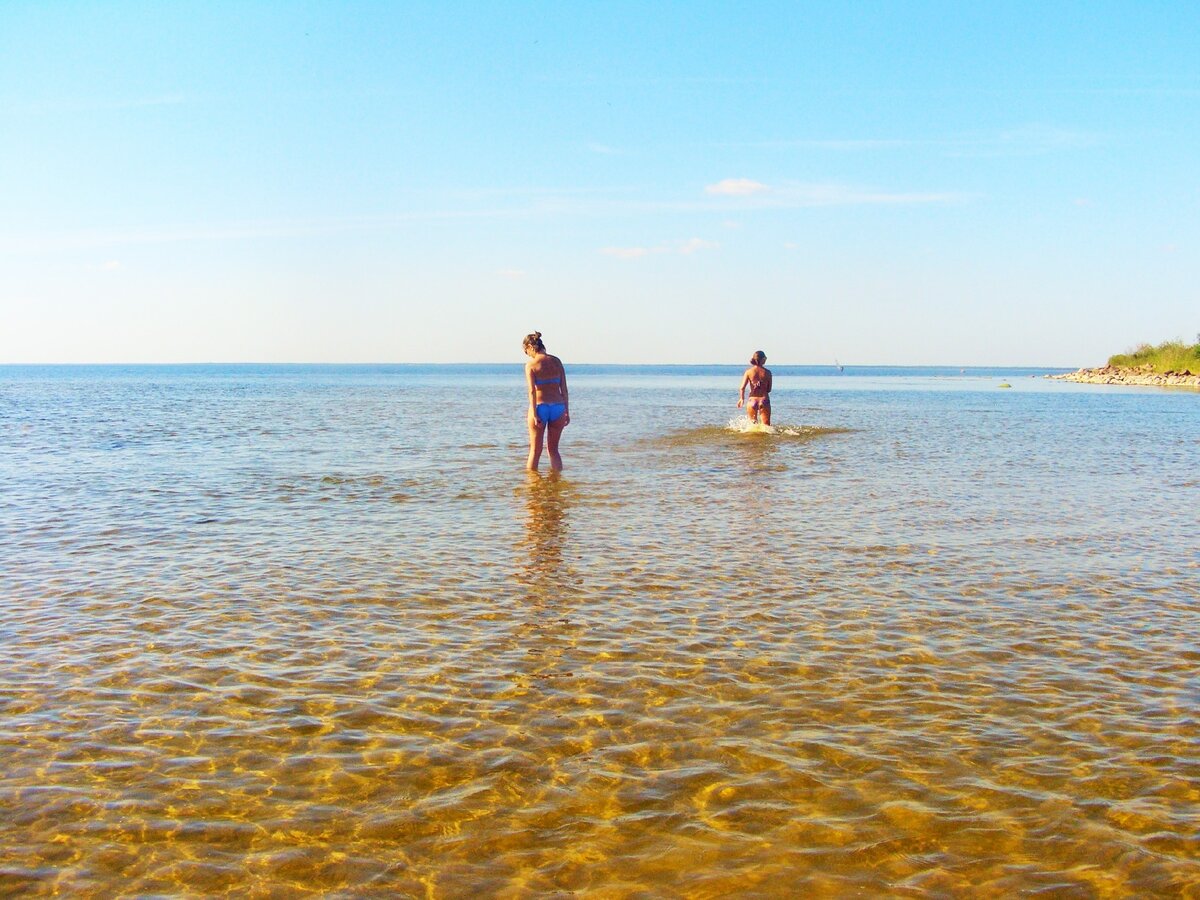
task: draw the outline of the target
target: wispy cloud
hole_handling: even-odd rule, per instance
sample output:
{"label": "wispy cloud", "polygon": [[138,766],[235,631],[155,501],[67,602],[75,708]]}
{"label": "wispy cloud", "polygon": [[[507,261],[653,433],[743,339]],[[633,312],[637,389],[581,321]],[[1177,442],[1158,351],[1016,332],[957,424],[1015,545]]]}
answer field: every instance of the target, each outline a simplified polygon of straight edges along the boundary
{"label": "wispy cloud", "polygon": [[1085,149],[1102,144],[1102,137],[1095,133],[1042,124],[1026,124],[989,135],[969,135],[946,144],[947,155],[970,157],[1033,156],[1065,151]]}
{"label": "wispy cloud", "polygon": [[704,250],[716,249],[720,246],[717,242],[696,237],[666,242],[651,247],[636,246],[628,247],[620,247],[612,246],[599,249],[599,253],[621,259],[635,259],[653,255],[681,255],[688,256]]}
{"label": "wispy cloud", "polygon": [[767,190],[767,186],[759,182],[745,178],[727,178],[705,187],[705,192],[714,195],[743,196],[757,193]]}
{"label": "wispy cloud", "polygon": [[183,93],[171,93],[156,96],[104,99],[59,98],[6,103],[0,102],[0,111],[8,113],[19,113],[40,115],[62,113],[79,113],[117,111],[156,107],[181,105],[190,101]]}
{"label": "wispy cloud", "polygon": [[907,205],[958,202],[966,199],[965,195],[951,192],[894,191],[835,183],[831,184],[803,184],[785,185],[778,190],[778,198],[783,206],[808,207],[864,205]]}
{"label": "wispy cloud", "polygon": [[[793,208],[858,205],[888,205],[945,203],[966,200],[965,195],[949,192],[892,191],[835,183],[805,183],[789,182],[774,186],[743,179],[728,179],[706,187],[706,193],[730,196],[738,209]],[[755,186],[752,190],[739,190],[715,191],[714,187],[731,183],[747,182]]]}
{"label": "wispy cloud", "polygon": [[[706,188],[701,196],[646,196],[629,187],[598,189],[508,188],[463,190],[438,194],[415,192],[409,199],[412,207],[385,214],[170,223],[152,222],[128,228],[98,226],[67,231],[39,231],[14,227],[0,232],[0,253],[26,253],[132,245],[304,238],[355,232],[385,232],[433,222],[521,220],[534,221],[573,217],[637,219],[672,214],[718,215],[728,223],[731,216],[743,217],[755,211],[853,205],[883,205],[956,203],[971,199],[971,195],[949,192],[900,191],[835,183],[820,184],[787,182],[771,185],[748,179],[726,179],[711,186],[734,183],[743,186],[717,193]],[[642,249],[645,253],[680,252],[686,241]],[[639,256],[639,248],[606,248],[613,255]],[[707,245],[696,244],[694,249],[708,249]]]}
{"label": "wispy cloud", "polygon": [[499,269],[496,274],[504,278],[513,279],[520,279],[525,277],[526,273],[524,270],[508,268],[508,269]]}
{"label": "wispy cloud", "polygon": [[135,228],[94,228],[65,232],[38,233],[25,231],[0,233],[0,252],[39,252],[49,249],[80,249],[117,246],[313,237],[333,234],[390,230],[415,223],[443,220],[521,218],[533,217],[547,212],[528,206],[506,208],[502,207],[444,210],[364,216],[245,220],[205,223],[147,225]]}
{"label": "wispy cloud", "polygon": [[720,246],[717,242],[694,237],[686,240],[679,244],[676,251],[682,255],[689,255],[704,250],[711,249],[715,249]]}
{"label": "wispy cloud", "polygon": [[805,138],[726,143],[719,146],[750,148],[764,150],[810,150],[836,152],[862,152],[910,149],[935,151],[950,157],[1038,155],[1063,151],[1085,149],[1105,143],[1105,136],[1098,133],[1040,123],[1028,123],[994,132],[976,132],[932,138],[867,137],[861,138]]}
{"label": "wispy cloud", "polygon": [[610,246],[599,249],[601,254],[623,259],[633,259],[643,257],[653,252],[649,248],[636,246],[634,247],[622,247]]}
{"label": "wispy cloud", "polygon": [[772,79],[750,76],[746,77],[714,75],[676,76],[645,76],[607,73],[599,74],[558,73],[548,72],[538,76],[537,80],[548,83],[590,87],[617,88],[689,87],[704,88],[716,86],[761,85],[771,83]]}
{"label": "wispy cloud", "polygon": [[857,151],[916,146],[933,142],[902,139],[880,138],[865,138],[863,139],[782,139],[763,141],[726,143],[721,146],[774,150],[809,149],[837,151]]}
{"label": "wispy cloud", "polygon": [[85,264],[83,268],[88,271],[103,273],[113,273],[121,271],[122,265],[118,260],[107,260],[102,262]]}
{"label": "wispy cloud", "polygon": [[595,142],[589,142],[586,147],[590,152],[601,155],[622,155],[623,151],[601,143]]}

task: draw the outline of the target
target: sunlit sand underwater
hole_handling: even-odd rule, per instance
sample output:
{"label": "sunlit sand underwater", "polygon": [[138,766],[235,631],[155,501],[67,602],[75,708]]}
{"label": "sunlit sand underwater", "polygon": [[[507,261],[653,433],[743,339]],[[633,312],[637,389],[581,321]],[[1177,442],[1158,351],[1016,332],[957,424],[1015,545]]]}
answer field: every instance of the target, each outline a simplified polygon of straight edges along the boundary
{"label": "sunlit sand underwater", "polygon": [[573,368],[563,476],[524,473],[524,396],[518,368],[201,367],[174,369],[0,369],[0,895],[577,896],[1200,896],[1200,396],[1047,382],[1020,372],[950,379],[900,373],[855,379],[776,369],[773,429],[748,429],[731,405],[740,372]]}

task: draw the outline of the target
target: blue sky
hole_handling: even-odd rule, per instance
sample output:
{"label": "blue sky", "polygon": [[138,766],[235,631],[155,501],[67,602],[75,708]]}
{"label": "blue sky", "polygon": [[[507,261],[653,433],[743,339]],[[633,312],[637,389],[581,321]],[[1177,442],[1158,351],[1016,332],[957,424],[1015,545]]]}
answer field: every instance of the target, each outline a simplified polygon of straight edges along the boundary
{"label": "blue sky", "polygon": [[317,362],[520,362],[520,337],[536,328],[567,362],[739,362],[760,346],[779,364],[1085,365],[1142,341],[1196,337],[1200,321],[1200,5],[1188,3],[482,3],[6,2],[0,17],[0,362],[312,361]]}

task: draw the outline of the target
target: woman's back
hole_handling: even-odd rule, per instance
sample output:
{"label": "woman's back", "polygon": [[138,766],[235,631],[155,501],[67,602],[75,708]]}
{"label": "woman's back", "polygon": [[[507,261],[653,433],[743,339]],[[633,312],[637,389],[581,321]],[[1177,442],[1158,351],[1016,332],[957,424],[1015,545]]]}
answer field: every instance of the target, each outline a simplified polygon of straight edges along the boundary
{"label": "woman's back", "polygon": [[527,363],[527,369],[533,380],[538,402],[560,402],[564,396],[562,386],[564,371],[563,365],[557,357],[547,354],[540,354]]}
{"label": "woman's back", "polygon": [[750,396],[765,396],[771,389],[772,376],[770,370],[760,365],[755,365],[748,368],[744,375],[750,391]]}

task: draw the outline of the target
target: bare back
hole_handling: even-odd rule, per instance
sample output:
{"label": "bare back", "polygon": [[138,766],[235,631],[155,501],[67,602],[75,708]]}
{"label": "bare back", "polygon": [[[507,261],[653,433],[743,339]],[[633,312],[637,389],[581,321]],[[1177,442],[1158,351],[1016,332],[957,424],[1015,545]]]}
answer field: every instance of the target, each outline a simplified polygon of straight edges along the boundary
{"label": "bare back", "polygon": [[540,354],[526,363],[526,372],[535,403],[558,403],[565,402],[566,395],[565,382],[565,370],[559,358],[548,354]]}
{"label": "bare back", "polygon": [[743,387],[749,387],[749,396],[761,398],[768,396],[772,388],[772,374],[768,368],[756,365],[747,369],[743,377]]}

